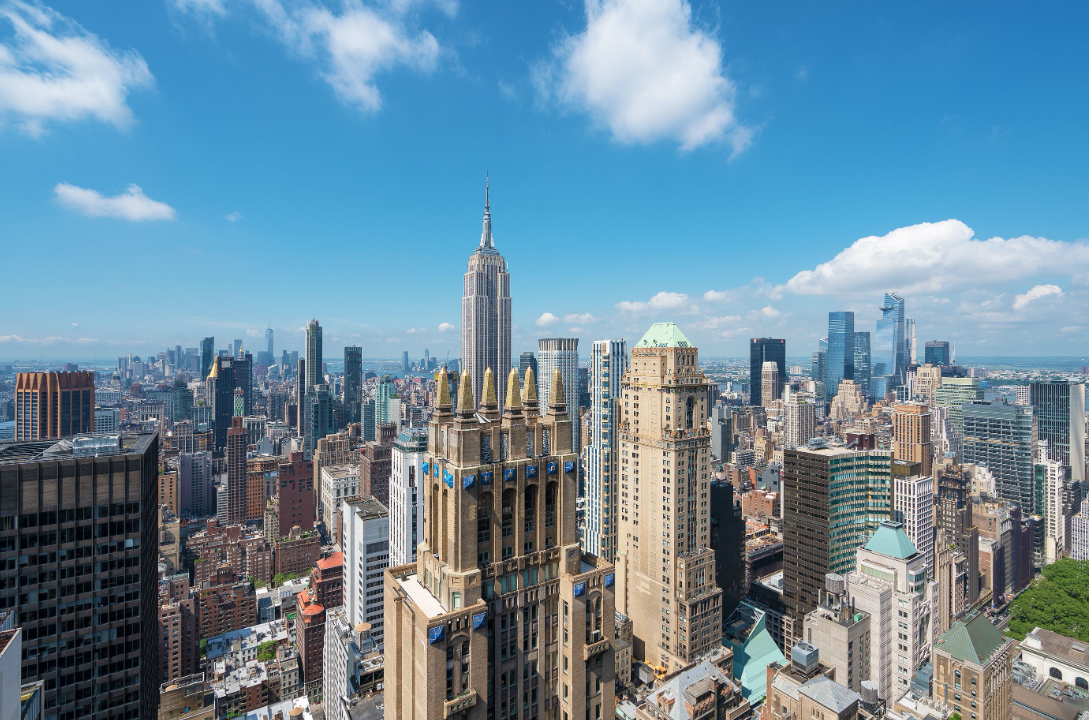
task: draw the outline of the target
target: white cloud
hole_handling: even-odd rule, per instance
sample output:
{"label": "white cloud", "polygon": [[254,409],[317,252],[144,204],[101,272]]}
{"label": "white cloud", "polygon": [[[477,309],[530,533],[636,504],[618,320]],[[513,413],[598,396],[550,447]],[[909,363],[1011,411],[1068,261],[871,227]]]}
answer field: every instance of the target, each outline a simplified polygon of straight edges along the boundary
{"label": "white cloud", "polygon": [[696,329],[709,330],[717,329],[723,326],[737,322],[741,319],[739,315],[728,315],[716,317],[712,316],[707,316],[702,320],[691,323],[691,327]]}
{"label": "white cloud", "polygon": [[170,4],[179,10],[197,15],[211,15],[220,16],[226,14],[226,9],[223,0],[170,0]]}
{"label": "white cloud", "polygon": [[597,321],[598,319],[590,313],[569,313],[564,316],[564,321],[568,323],[588,323]]}
{"label": "white cloud", "polygon": [[548,327],[556,324],[560,320],[557,316],[549,312],[545,312],[540,316],[538,317],[534,324],[538,327]]}
{"label": "white cloud", "polygon": [[774,307],[769,305],[764,307],[761,311],[763,315],[772,318],[777,318],[782,316],[782,312]]}
{"label": "white cloud", "polygon": [[687,0],[585,0],[586,29],[575,35],[568,36],[553,48],[553,61],[540,64],[535,71],[535,83],[544,97],[555,96],[563,105],[583,110],[598,124],[607,128],[615,139],[624,143],[650,143],[667,138],[678,142],[684,151],[715,142],[726,142],[735,154],[750,145],[753,130],[739,123],[734,114],[736,91],[734,83],[724,72],[722,47],[714,35],[693,23],[691,6]]}
{"label": "white cloud", "polygon": [[1030,303],[1041,298],[1051,295],[1063,296],[1061,288],[1053,284],[1047,284],[1045,285],[1036,285],[1024,294],[1020,294],[1016,295],[1013,303],[1013,309],[1021,309]]}
{"label": "white cloud", "polygon": [[56,199],[62,204],[87,216],[120,218],[131,221],[156,220],[176,220],[176,210],[165,203],[148,198],[139,186],[133,184],[129,185],[126,192],[112,197],[107,197],[94,190],[79,187],[66,183],[58,183],[54,189]]}
{"label": "white cloud", "polygon": [[[636,301],[622,301],[615,306],[621,311],[634,313],[651,312],[670,310],[679,311],[688,304],[689,296],[683,293],[660,291],[646,302]],[[694,305],[686,309],[686,314],[697,311]]]}
{"label": "white cloud", "polygon": [[1085,326],[1065,326],[1060,329],[1060,333],[1067,334],[1079,333],[1085,330]]}
{"label": "white cloud", "polygon": [[703,300],[710,302],[724,302],[732,298],[732,293],[729,291],[722,291],[708,290],[703,295]]}
{"label": "white cloud", "polygon": [[577,334],[583,332],[583,328],[579,327],[575,326],[577,327],[573,327],[569,328],[569,332],[573,334]]}
{"label": "white cloud", "polygon": [[441,322],[438,327],[439,332],[446,332],[450,331],[454,329],[454,325],[448,322]]}
{"label": "white cloud", "polygon": [[799,272],[784,285],[785,289],[795,293],[816,295],[884,290],[897,290],[907,293],[931,293],[946,292],[952,287],[992,286],[1044,273],[1067,275],[1089,272],[1089,243],[1056,241],[1038,237],[976,239],[971,228],[958,220],[951,219],[935,223],[924,223],[897,229],[885,235],[861,238],[829,260],[810,270]]}
{"label": "white cloud", "polygon": [[[7,0],[0,2],[0,120],[11,118],[26,132],[35,136],[44,133],[46,121],[71,121],[94,118],[124,130],[134,122],[134,116],[126,101],[130,90],[153,86],[154,79],[144,59],[135,51],[115,51],[102,40],[69,18],[35,1]],[[5,25],[10,25],[14,33],[5,37]]]}
{"label": "white cloud", "polygon": [[246,329],[245,333],[247,337],[255,338],[264,337],[264,331],[257,329]]}
{"label": "white cloud", "polygon": [[241,213],[234,211],[225,216],[225,219],[230,222],[234,223],[241,219],[242,217]]}
{"label": "white cloud", "polygon": [[405,331],[407,335],[408,334],[422,334],[428,332],[426,328],[410,328]]}
{"label": "white cloud", "polygon": [[79,325],[79,324],[75,322],[71,322],[71,326],[74,327],[78,327]]}

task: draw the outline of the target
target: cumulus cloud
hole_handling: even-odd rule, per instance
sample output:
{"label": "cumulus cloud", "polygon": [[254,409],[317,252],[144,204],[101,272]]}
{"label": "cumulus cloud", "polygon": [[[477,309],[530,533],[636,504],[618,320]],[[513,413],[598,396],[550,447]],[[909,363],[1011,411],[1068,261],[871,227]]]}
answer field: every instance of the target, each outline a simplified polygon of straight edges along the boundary
{"label": "cumulus cloud", "polygon": [[708,290],[703,295],[703,300],[710,302],[725,302],[732,298],[733,294],[729,291],[724,291]]}
{"label": "cumulus cloud", "polygon": [[861,238],[829,260],[810,270],[799,272],[784,285],[785,289],[798,294],[816,295],[885,290],[898,290],[905,293],[940,293],[954,287],[992,286],[1044,273],[1068,275],[1089,272],[1089,243],[1057,241],[1039,237],[1023,236],[1007,239],[997,237],[985,240],[976,239],[971,228],[958,220],[951,219],[935,223],[924,223],[894,230],[885,235]]}
{"label": "cumulus cloud", "polygon": [[454,324],[447,322],[441,322],[438,327],[439,332],[446,332],[450,331],[454,329]]}
{"label": "cumulus cloud", "polygon": [[548,327],[556,324],[559,320],[558,316],[549,312],[545,312],[540,316],[538,317],[534,324],[538,327]]}
{"label": "cumulus cloud", "polygon": [[765,316],[772,318],[776,318],[781,317],[783,313],[774,307],[769,305],[762,308],[761,313]]}
{"label": "cumulus cloud", "polygon": [[247,337],[258,338],[264,336],[264,331],[258,329],[254,329],[246,329],[245,333]]}
{"label": "cumulus cloud", "polygon": [[408,334],[413,334],[411,335],[419,334],[423,334],[427,332],[427,328],[410,328],[405,331]]}
{"label": "cumulus cloud", "polygon": [[[286,2],[279,0],[252,0],[265,24],[291,52],[316,64],[322,77],[342,101],[364,112],[373,113],[381,108],[382,96],[376,83],[377,75],[402,67],[427,73],[436,69],[442,50],[435,36],[425,29],[417,30],[411,26],[412,9],[422,3],[415,0],[395,0],[371,7],[354,0],[346,0],[336,12],[313,0]],[[173,0],[177,8],[200,17],[222,14],[222,0]],[[439,0],[434,4],[448,16],[457,12],[457,3],[452,0]]]}
{"label": "cumulus cloud", "polygon": [[647,301],[624,301],[617,303],[616,307],[621,311],[633,313],[655,312],[669,310],[677,311],[684,309],[689,313],[697,311],[695,306],[684,308],[688,304],[689,296],[683,293],[660,291]]}
{"label": "cumulus cloud", "polygon": [[1037,285],[1033,287],[1024,294],[1016,294],[1013,304],[1013,309],[1022,309],[1031,302],[1050,295],[1063,296],[1061,288],[1053,284],[1046,284],[1044,285]]}
{"label": "cumulus cloud", "polygon": [[69,18],[33,0],[4,0],[0,5],[0,121],[12,118],[25,132],[36,136],[44,132],[47,121],[75,121],[91,117],[124,130],[134,122],[134,115],[126,100],[131,90],[153,86],[154,79],[145,60],[135,51],[116,51],[105,42]]}
{"label": "cumulus cloud", "polygon": [[82,214],[93,217],[109,217],[133,221],[156,220],[176,220],[176,210],[165,203],[148,198],[139,186],[133,184],[129,185],[125,193],[110,197],[105,196],[94,190],[83,188],[66,183],[58,183],[54,189],[55,197],[61,204]]}
{"label": "cumulus cloud", "polygon": [[234,223],[241,219],[242,217],[241,213],[234,211],[225,216],[225,219],[230,222]]}
{"label": "cumulus cloud", "polygon": [[739,315],[729,315],[725,316],[707,316],[700,320],[691,323],[691,326],[696,329],[707,330],[717,329],[723,326],[737,322],[741,319]]}
{"label": "cumulus cloud", "polygon": [[722,47],[713,34],[694,23],[688,0],[585,0],[586,27],[582,32],[566,37],[553,48],[552,59],[537,66],[533,76],[539,92],[546,98],[555,98],[562,106],[586,112],[595,123],[606,128],[621,143],[650,143],[665,139],[677,141],[684,151],[711,143],[725,142],[735,154],[750,145],[753,132],[735,118],[736,86],[724,70]]}
{"label": "cumulus cloud", "polygon": [[588,323],[597,321],[597,318],[590,313],[569,313],[564,316],[564,321],[568,323]]}

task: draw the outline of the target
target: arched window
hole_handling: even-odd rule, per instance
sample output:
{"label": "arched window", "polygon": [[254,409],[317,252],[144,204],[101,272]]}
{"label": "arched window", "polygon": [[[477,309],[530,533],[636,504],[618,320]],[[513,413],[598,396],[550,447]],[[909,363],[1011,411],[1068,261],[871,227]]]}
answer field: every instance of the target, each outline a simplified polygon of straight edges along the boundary
{"label": "arched window", "polygon": [[1089,690],[1089,680],[1083,677],[1077,677],[1075,680],[1076,687],[1083,689]]}
{"label": "arched window", "polygon": [[693,428],[694,402],[694,397],[688,396],[686,403],[686,426],[689,430]]}
{"label": "arched window", "polygon": [[526,533],[532,533],[535,529],[535,524],[537,508],[537,485],[533,484],[526,487],[524,499],[524,528]]}
{"label": "arched window", "polygon": [[1062,671],[1055,667],[1051,667],[1049,671],[1050,676],[1059,680],[1062,680]]}

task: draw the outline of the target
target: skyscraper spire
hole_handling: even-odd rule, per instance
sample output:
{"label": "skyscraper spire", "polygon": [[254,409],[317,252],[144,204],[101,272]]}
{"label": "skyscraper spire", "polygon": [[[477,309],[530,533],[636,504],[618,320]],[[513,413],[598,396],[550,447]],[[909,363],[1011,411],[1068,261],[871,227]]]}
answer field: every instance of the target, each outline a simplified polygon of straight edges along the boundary
{"label": "skyscraper spire", "polygon": [[494,244],[492,234],[490,210],[490,180],[486,172],[486,198],[484,215],[483,220],[483,229],[480,244],[480,248],[494,248]]}

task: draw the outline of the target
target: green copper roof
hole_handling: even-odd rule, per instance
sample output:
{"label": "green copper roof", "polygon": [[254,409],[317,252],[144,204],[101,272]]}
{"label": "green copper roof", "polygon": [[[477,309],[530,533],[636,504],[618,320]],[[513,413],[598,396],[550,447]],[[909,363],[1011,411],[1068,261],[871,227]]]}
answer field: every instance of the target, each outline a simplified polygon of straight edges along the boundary
{"label": "green copper roof", "polygon": [[766,678],[768,666],[772,663],[784,663],[785,659],[766,627],[765,615],[761,614],[760,618],[742,645],[729,643],[734,651],[733,670],[734,677],[739,680],[742,686],[742,696],[754,705],[763,700],[766,694]]}
{"label": "green copper roof", "polygon": [[654,323],[642,338],[635,346],[639,348],[652,347],[677,347],[688,348],[693,346],[675,323],[670,322]]}
{"label": "green copper roof", "polygon": [[936,649],[949,653],[956,660],[982,666],[1000,648],[1008,641],[983,613],[978,613],[966,621],[956,621],[950,629],[939,638]]}
{"label": "green copper roof", "polygon": [[908,537],[900,523],[887,521],[882,521],[874,534],[866,545],[865,549],[887,556],[902,559],[907,559],[917,554],[917,549]]}

